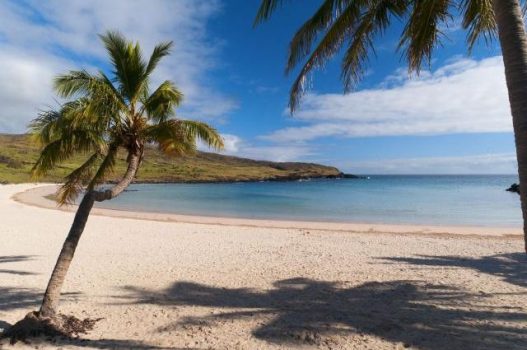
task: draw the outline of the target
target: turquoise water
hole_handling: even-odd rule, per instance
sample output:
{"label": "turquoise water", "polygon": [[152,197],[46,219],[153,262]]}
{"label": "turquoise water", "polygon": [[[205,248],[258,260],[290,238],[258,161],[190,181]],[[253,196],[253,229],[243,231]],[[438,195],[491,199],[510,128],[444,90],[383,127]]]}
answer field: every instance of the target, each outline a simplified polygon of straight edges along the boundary
{"label": "turquoise water", "polygon": [[508,186],[518,180],[516,176],[503,175],[467,176],[416,176],[371,176],[366,179],[315,180],[298,182],[271,182],[211,184],[139,184],[131,186],[129,191],[100,206],[117,209],[216,216],[269,219],[406,224],[461,225],[521,227],[521,216],[519,195],[504,191]]}

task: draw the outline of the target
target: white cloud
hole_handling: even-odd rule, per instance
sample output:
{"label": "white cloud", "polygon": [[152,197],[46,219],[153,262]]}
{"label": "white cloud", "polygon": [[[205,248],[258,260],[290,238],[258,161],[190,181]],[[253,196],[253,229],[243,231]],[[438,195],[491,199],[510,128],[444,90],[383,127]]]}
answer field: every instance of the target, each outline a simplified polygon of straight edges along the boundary
{"label": "white cloud", "polygon": [[401,135],[425,135],[459,133],[492,132],[505,132],[513,130],[501,57],[491,57],[480,61],[465,59],[457,59],[432,72],[423,72],[420,77],[410,79],[400,71],[388,77],[378,88],[363,90],[345,95],[339,94],[310,94],[306,95],[295,118],[307,125],[282,129],[261,138],[276,142],[301,142],[329,136],[354,137]]}
{"label": "white cloud", "polygon": [[340,168],[346,171],[361,174],[515,174],[517,171],[517,165],[515,153],[500,153],[498,154],[488,154],[465,156],[412,158],[388,159],[361,161],[350,161],[337,164]]}
{"label": "white cloud", "polygon": [[[226,153],[231,154],[235,154],[240,150],[240,146],[241,146],[243,142],[241,138],[235,135],[229,134],[221,134],[222,139],[223,137],[224,144],[224,148],[223,152]],[[198,139],[197,146],[198,150],[204,151],[207,152],[211,151],[210,149],[205,143]]]}
{"label": "white cloud", "polygon": [[247,145],[240,148],[238,152],[230,154],[236,156],[259,160],[266,160],[278,162],[299,161],[305,160],[305,158],[314,154],[311,148],[307,146],[297,145],[287,145],[265,146],[259,146]]}
{"label": "white cloud", "polygon": [[[259,160],[265,160],[281,162],[290,161],[297,161],[300,159],[314,154],[311,148],[305,145],[255,145],[243,139],[236,135],[230,134],[222,134],[224,141],[225,148],[222,153],[229,155]],[[210,151],[207,146],[202,143],[198,143],[198,149],[204,151]]]}
{"label": "white cloud", "polygon": [[0,66],[5,67],[5,69],[0,70],[0,132],[22,132],[28,121],[36,116],[39,107],[44,107],[46,106],[34,104],[37,101],[41,102],[50,101],[50,93],[52,80],[54,73],[61,65],[60,61],[48,61],[40,64],[31,57],[25,56],[21,54],[7,53],[0,50]]}
{"label": "white cloud", "polygon": [[[155,44],[161,41],[174,40],[173,54],[164,60],[153,82],[168,78],[176,82],[186,97],[180,113],[187,117],[204,119],[222,117],[236,106],[236,102],[211,88],[206,73],[216,66],[215,56],[222,42],[213,41],[207,33],[207,21],[220,10],[219,0],[166,0],[150,1],[102,0],[36,1],[27,2],[5,1],[0,2],[0,62],[3,68],[0,74],[0,132],[23,132],[28,121],[34,118],[37,110],[52,103],[54,95],[50,88],[52,76],[67,69],[85,67],[94,60],[106,63],[105,52],[96,34],[116,28],[129,38],[140,42],[147,56]],[[18,96],[14,89],[25,92]],[[24,78],[18,77],[30,71]]]}
{"label": "white cloud", "polygon": [[235,154],[239,151],[243,141],[242,140],[241,138],[235,135],[229,134],[223,134],[224,143],[225,151],[226,153]]}

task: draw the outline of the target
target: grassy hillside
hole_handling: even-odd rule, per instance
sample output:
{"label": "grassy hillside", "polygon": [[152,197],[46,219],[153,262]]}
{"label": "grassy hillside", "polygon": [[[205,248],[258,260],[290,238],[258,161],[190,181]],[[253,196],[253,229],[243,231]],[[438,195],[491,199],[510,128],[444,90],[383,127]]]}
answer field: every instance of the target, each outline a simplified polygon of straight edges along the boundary
{"label": "grassy hillside", "polygon": [[[337,168],[308,163],[279,163],[253,160],[210,153],[200,152],[192,156],[177,158],[166,157],[153,148],[147,148],[145,158],[137,178],[137,182],[205,182],[238,181],[282,180],[312,177],[335,177],[341,175]],[[31,181],[30,170],[38,155],[39,148],[30,142],[29,138],[25,135],[0,135],[0,183],[18,183]],[[82,156],[63,163],[59,168],[48,176],[38,181],[55,182],[61,182],[64,176],[82,162]],[[116,169],[115,178],[125,171],[124,152],[119,155],[119,159]]]}

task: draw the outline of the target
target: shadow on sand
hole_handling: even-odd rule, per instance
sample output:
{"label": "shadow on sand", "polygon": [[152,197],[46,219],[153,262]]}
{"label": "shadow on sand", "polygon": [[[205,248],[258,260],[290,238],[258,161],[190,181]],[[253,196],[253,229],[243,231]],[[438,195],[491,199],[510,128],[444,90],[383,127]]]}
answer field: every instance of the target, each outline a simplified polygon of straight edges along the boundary
{"label": "shadow on sand", "polygon": [[[59,348],[67,347],[76,348],[102,349],[123,350],[128,350],[132,349],[143,350],[151,349],[160,350],[183,350],[183,348],[163,347],[145,344],[141,342],[131,340],[111,339],[100,339],[96,340],[80,339],[82,338],[76,339],[59,338],[49,339],[40,338],[31,340],[31,345],[36,348],[40,346],[51,346]],[[191,350],[194,348],[185,348],[184,349]]]}
{"label": "shadow on sand", "polygon": [[[27,308],[36,306],[41,299],[41,293],[31,289],[21,288],[15,288],[0,286],[0,311],[7,311],[20,308]],[[0,256],[0,264],[21,262],[33,259],[33,256],[25,255],[17,255],[15,256]],[[33,275],[35,273],[8,269],[0,269],[0,274],[13,274],[22,276]],[[0,328],[4,328],[7,323],[3,322]]]}
{"label": "shadow on sand", "polygon": [[[32,260],[33,256],[22,255],[18,255],[16,256],[0,256],[0,264],[5,263],[11,263],[29,260]],[[7,269],[0,269],[0,274],[12,274],[24,276],[29,275],[36,275],[36,273]]]}
{"label": "shadow on sand", "polygon": [[499,277],[505,282],[522,287],[527,287],[527,254],[523,253],[511,253],[507,254],[500,254],[476,258],[453,256],[419,256],[416,258],[384,258],[382,259],[397,262],[401,262],[413,265],[426,266],[448,267],[457,268],[467,268],[479,272]]}
{"label": "shadow on sand", "polygon": [[[57,338],[41,338],[31,339],[31,345],[36,347],[40,345],[52,345],[58,347],[69,346],[88,347],[98,349],[164,349],[164,348],[148,345],[142,343],[129,340],[103,339],[96,340]],[[0,286],[0,313],[18,309],[27,309],[28,312],[37,308],[42,299],[42,291],[32,289],[8,287]],[[14,263],[33,259],[33,256],[0,256],[0,264],[5,263]],[[33,275],[33,273],[11,270],[4,270],[0,269],[0,274],[5,273],[20,275],[24,276],[29,275]],[[76,300],[82,293],[63,293],[62,298],[66,300]],[[0,336],[2,329],[7,329],[12,325],[7,322],[0,319]],[[6,339],[0,339],[0,347],[2,350],[10,341]]]}
{"label": "shadow on sand", "polygon": [[448,285],[434,285],[416,281],[393,281],[382,283],[372,282],[349,288],[341,288],[337,283],[311,280],[302,277],[274,282],[274,289],[263,291],[240,289],[217,288],[188,282],[177,282],[165,291],[146,291],[127,286],[129,302],[173,306],[203,306],[221,310],[210,316],[185,318],[161,327],[160,332],[196,325],[212,326],[238,319],[258,317],[258,325],[251,331],[254,337],[272,343],[286,345],[299,345],[303,344],[324,345],[349,343],[362,334],[369,334],[391,342],[400,343],[419,349],[524,349],[527,342],[527,314],[517,310],[486,305],[486,296],[469,294]]}
{"label": "shadow on sand", "polygon": [[[177,350],[180,348],[175,348],[157,347],[159,346],[145,344],[141,342],[131,340],[109,339],[105,339],[91,340],[79,338],[63,338],[59,337],[53,338],[40,338],[29,339],[29,344],[33,347],[37,349],[41,346],[52,346],[60,349],[64,347],[73,348],[105,349],[120,350],[138,349],[139,350],[155,349],[164,350]],[[0,341],[0,349],[4,349],[3,346],[7,349],[9,349],[8,345],[9,341],[5,339]],[[184,348],[187,349],[193,349],[189,348]]]}

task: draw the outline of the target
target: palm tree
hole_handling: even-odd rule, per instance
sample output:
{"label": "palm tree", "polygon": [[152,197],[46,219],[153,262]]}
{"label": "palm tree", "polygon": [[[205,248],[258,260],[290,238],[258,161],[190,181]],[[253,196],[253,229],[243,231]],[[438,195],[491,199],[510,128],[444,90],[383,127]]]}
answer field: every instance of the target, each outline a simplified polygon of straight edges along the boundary
{"label": "palm tree", "polygon": [[[308,76],[313,70],[321,67],[344,47],[344,52],[341,68],[341,77],[346,91],[352,89],[362,78],[366,68],[370,54],[374,51],[374,39],[384,33],[394,19],[402,20],[405,25],[400,38],[398,49],[402,51],[408,62],[409,71],[419,73],[423,62],[430,64],[434,48],[440,44],[442,36],[441,27],[459,13],[462,17],[462,26],[467,32],[467,44],[470,51],[480,37],[487,42],[491,41],[497,34],[501,45],[513,122],[520,183],[520,193],[524,226],[525,249],[527,253],[527,102],[527,39],[520,0],[335,0],[321,0],[321,5],[316,11],[298,30],[290,42],[286,73],[290,73],[294,68],[303,63],[290,91],[289,108],[293,114],[305,90],[305,83]],[[255,26],[268,19],[286,0],[262,0],[255,21]]]}
{"label": "palm tree", "polygon": [[[140,44],[129,42],[118,32],[108,32],[100,37],[110,57],[113,69],[110,77],[101,71],[93,75],[85,71],[73,71],[55,78],[55,89],[61,97],[74,99],[62,105],[60,109],[43,112],[30,125],[32,135],[44,145],[32,173],[38,177],[53,169],[61,162],[76,154],[86,155],[86,161],[68,175],[58,192],[59,204],[72,203],[80,193],[84,194],[49,281],[39,312],[30,314],[26,318],[51,321],[60,329],[57,309],[64,280],[94,203],[113,199],[121,193],[133,180],[140,166],[146,145],[156,145],[163,152],[169,155],[180,155],[195,151],[196,139],[200,139],[212,148],[221,149],[224,141],[213,128],[202,122],[175,119],[174,108],[180,104],[183,96],[171,81],[164,81],[154,91],[150,91],[150,77],[161,59],[170,53],[172,42],[162,43],[155,47],[148,62],[143,59]],[[127,169],[121,179],[110,187],[102,187],[114,167],[119,149],[126,152]]]}

